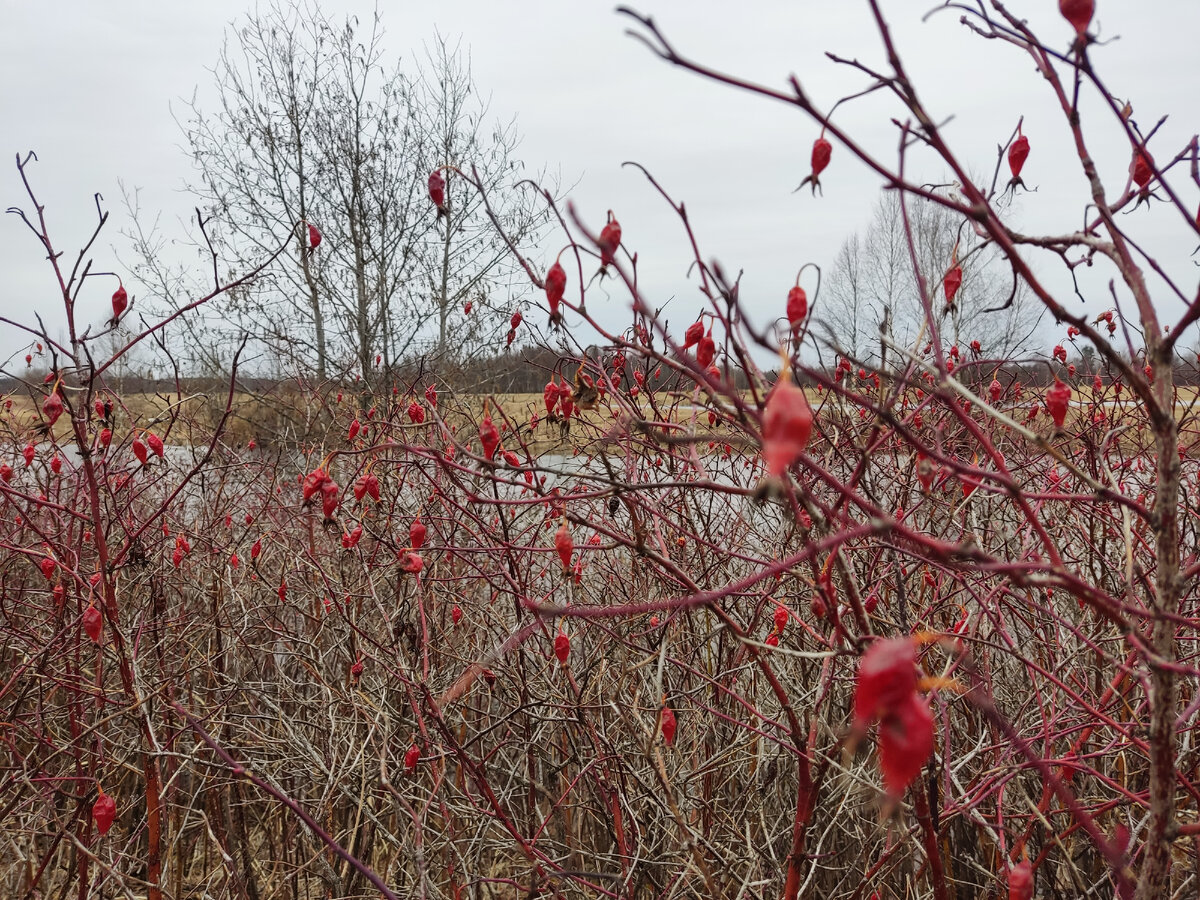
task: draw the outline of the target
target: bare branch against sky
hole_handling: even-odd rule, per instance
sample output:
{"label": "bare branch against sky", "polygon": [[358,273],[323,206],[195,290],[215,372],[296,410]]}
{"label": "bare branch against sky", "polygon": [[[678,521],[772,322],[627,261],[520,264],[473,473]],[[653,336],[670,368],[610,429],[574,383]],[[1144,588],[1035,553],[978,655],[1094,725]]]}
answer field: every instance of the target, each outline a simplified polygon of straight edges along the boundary
{"label": "bare branch against sky", "polygon": [[[777,315],[797,267],[808,261],[830,267],[844,238],[866,226],[878,196],[878,182],[839,153],[823,179],[824,198],[790,193],[806,172],[814,126],[793,110],[756,101],[666,67],[627,35],[609,0],[498,3],[493,0],[447,0],[385,6],[386,47],[401,60],[417,61],[436,33],[464,39],[477,83],[491,94],[491,110],[500,121],[516,116],[524,140],[517,153],[531,169],[559,169],[586,221],[599,223],[609,207],[619,211],[627,245],[639,253],[643,284],[657,306],[666,303],[673,318],[691,320],[698,294],[686,278],[686,250],[669,209],[624,160],[646,165],[676,197],[683,198],[703,243],[731,272],[744,268],[743,295],[765,318]],[[33,148],[41,158],[35,174],[60,244],[67,246],[94,221],[93,193],[100,192],[114,216],[97,264],[110,269],[130,253],[118,231],[128,225],[119,187],[140,191],[140,206],[151,216],[160,213],[167,235],[190,215],[196,200],[180,189],[193,174],[175,118],[195,92],[204,101],[226,29],[250,4],[228,0],[199,4],[65,0],[51,6],[6,0],[0,37],[0,130],[9,163],[0,166],[2,207],[20,201],[13,155]],[[988,171],[1021,114],[1034,146],[1024,178],[1037,191],[1024,195],[1016,212],[1019,227],[1050,232],[1073,231],[1078,210],[1064,201],[1080,189],[1078,165],[1072,165],[1065,130],[1045,105],[1032,106],[1041,79],[1022,58],[968,35],[951,11],[920,20],[925,7],[907,0],[883,4],[918,86],[932,108],[956,116],[946,134],[969,150],[979,171]],[[794,72],[819,104],[856,89],[855,74],[824,57],[825,50],[869,61],[883,60],[864,2],[646,2],[639,7],[667,27],[678,47],[721,68],[782,87]],[[1200,26],[1200,5],[1193,0],[1098,3],[1100,39],[1120,38],[1094,50],[1117,97],[1131,97],[1136,117],[1147,130],[1167,111],[1197,110],[1193,43]],[[0,309],[9,314],[56,309],[39,255],[15,216],[0,220]],[[896,142],[889,118],[900,112],[874,97],[845,108],[846,123],[884,152]],[[1190,247],[1160,242],[1153,211],[1139,210],[1150,245],[1164,247],[1161,265],[1190,282]],[[1103,178],[1124,182],[1128,164],[1127,142],[1095,140],[1104,153],[1098,161]],[[1063,27],[1050,0],[1013,0],[1012,8],[1049,34]],[[1168,119],[1154,142],[1175,152],[1197,129],[1197,121]],[[371,16],[371,4],[328,1],[329,14]],[[0,359],[21,350],[21,335],[2,334]],[[103,319],[111,290],[94,289],[94,319]],[[1084,292],[1105,290],[1080,272]]]}

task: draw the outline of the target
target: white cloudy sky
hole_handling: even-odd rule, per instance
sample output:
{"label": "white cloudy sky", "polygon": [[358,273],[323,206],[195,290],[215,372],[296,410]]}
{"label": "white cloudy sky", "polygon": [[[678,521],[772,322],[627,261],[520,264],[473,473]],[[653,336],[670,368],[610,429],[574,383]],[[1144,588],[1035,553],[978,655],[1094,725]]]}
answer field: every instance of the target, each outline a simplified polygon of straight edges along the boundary
{"label": "white cloudy sky", "polygon": [[[612,0],[416,0],[382,5],[389,50],[411,59],[437,30],[470,46],[475,77],[501,118],[516,114],[523,140],[519,154],[530,166],[560,168],[585,219],[599,223],[608,207],[618,212],[627,244],[643,260],[645,287],[656,302],[675,294],[676,318],[691,318],[699,297],[686,275],[688,249],[676,221],[639,174],[619,166],[624,159],[641,161],[687,204],[706,256],[745,273],[743,296],[765,317],[779,315],[794,273],[804,262],[830,264],[843,238],[866,224],[880,184],[836,146],[822,198],[790,193],[807,171],[815,127],[797,112],[670,68],[624,34],[629,21],[615,14]],[[119,183],[141,189],[142,207],[169,222],[189,216],[194,202],[181,188],[191,172],[172,113],[196,90],[204,98],[226,26],[253,6],[243,0],[178,3],[159,0],[59,0],[53,3],[0,0],[0,208],[27,204],[12,162],[16,152],[35,149],[41,161],[31,170],[59,248],[72,252],[92,224],[92,193],[103,193],[114,220],[95,252],[99,268],[114,267],[123,249]],[[1060,115],[1028,59],[1010,48],[972,37],[949,12],[921,21],[933,0],[891,0],[883,5],[915,81],[937,117],[956,116],[945,132],[976,171],[991,171],[997,149],[1023,114],[1033,149],[1024,178],[1040,190],[1026,198],[1018,212],[1023,231],[1068,232],[1081,222],[1086,191]],[[825,59],[826,49],[884,67],[882,51],[863,0],[640,0],[680,49],[720,69],[777,86],[793,71],[822,106],[865,84],[862,79]],[[1142,128],[1171,113],[1153,146],[1159,159],[1175,154],[1200,127],[1200,70],[1194,58],[1200,6],[1195,0],[1097,0],[1101,34],[1120,39],[1092,51],[1093,58],[1115,95],[1131,97]],[[53,280],[34,243],[15,216],[0,217],[0,314],[27,321],[36,309],[57,322]],[[1199,272],[1187,257],[1196,243],[1163,208],[1125,220],[1190,292]],[[903,113],[880,96],[845,109],[838,120],[888,159],[894,158],[895,136],[887,120]],[[1125,182],[1130,150],[1090,96],[1083,111],[1094,114],[1090,140],[1108,189],[1116,195]],[[1052,0],[1008,0],[1012,9],[1065,48],[1070,35]],[[24,338],[0,325],[0,360],[23,352]],[[370,16],[372,3],[325,0],[327,11]],[[102,320],[110,292],[97,287],[86,315]],[[1110,272],[1083,273],[1088,292],[1102,295]],[[1189,205],[1200,201],[1200,191],[1180,173],[1174,182]]]}

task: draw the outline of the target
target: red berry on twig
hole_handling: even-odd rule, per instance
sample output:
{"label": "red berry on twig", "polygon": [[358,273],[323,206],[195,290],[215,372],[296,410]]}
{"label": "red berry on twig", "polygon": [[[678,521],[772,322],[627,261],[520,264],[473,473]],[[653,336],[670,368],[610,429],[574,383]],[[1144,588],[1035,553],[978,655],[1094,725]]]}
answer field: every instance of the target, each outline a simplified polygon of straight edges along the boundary
{"label": "red berry on twig", "polygon": [[110,829],[115,818],[116,810],[115,801],[101,789],[99,797],[95,802],[92,809],[92,815],[100,835],[105,835]]}
{"label": "red berry on twig", "polygon": [[113,314],[110,324],[115,325],[127,308],[128,304],[128,295],[123,285],[119,285],[117,290],[113,294],[111,299]]}
{"label": "red berry on twig", "polygon": [[805,184],[810,184],[814,197],[820,186],[819,177],[831,160],[832,146],[823,134],[813,144],[811,155],[811,172],[795,190],[799,191]]}
{"label": "red berry on twig", "polygon": [[602,269],[614,261],[616,252],[621,242],[622,230],[620,224],[609,210],[607,223],[601,231],[597,241],[601,254]]}
{"label": "red berry on twig", "polygon": [[439,217],[445,215],[447,211],[445,203],[445,191],[446,183],[444,177],[439,170],[435,170],[429,175],[428,182],[428,190],[430,198],[437,208],[437,213]]}
{"label": "red berry on twig", "polygon": [[1064,18],[1076,29],[1077,34],[1081,36],[1085,34],[1094,14],[1094,0],[1059,0],[1059,9]]}
{"label": "red berry on twig", "polygon": [[545,279],[545,291],[549,308],[551,323],[557,323],[561,320],[560,305],[564,296],[567,279],[564,269],[557,260],[547,272]]}
{"label": "red berry on twig", "polygon": [[661,710],[661,722],[660,726],[663,737],[664,743],[667,747],[672,747],[677,729],[677,719],[670,707],[664,704]]}
{"label": "red berry on twig", "polygon": [[802,390],[793,383],[786,365],[767,401],[763,416],[763,453],[768,475],[772,477],[779,477],[797,460],[807,444],[811,434],[813,419],[812,410]]}
{"label": "red berry on twig", "polygon": [[798,334],[808,312],[807,296],[803,288],[796,286],[790,290],[787,297],[786,312],[793,334]]}
{"label": "red berry on twig", "polygon": [[568,659],[570,651],[570,640],[568,636],[565,632],[561,632],[555,637],[554,644],[554,651],[559,663],[565,665]]}

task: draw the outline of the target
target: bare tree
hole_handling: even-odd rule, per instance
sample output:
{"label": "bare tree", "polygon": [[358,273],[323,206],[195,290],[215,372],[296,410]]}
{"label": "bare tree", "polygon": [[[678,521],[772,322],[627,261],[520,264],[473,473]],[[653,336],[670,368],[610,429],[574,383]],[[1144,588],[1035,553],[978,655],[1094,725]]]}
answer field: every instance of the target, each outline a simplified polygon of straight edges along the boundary
{"label": "bare tree", "polygon": [[[1039,309],[1028,301],[1026,292],[1014,289],[993,249],[975,251],[971,234],[947,208],[921,199],[907,199],[908,230],[912,233],[911,249],[899,197],[890,191],[880,197],[864,235],[854,234],[839,249],[817,315],[830,345],[856,359],[870,361],[879,359],[879,329],[885,318],[895,339],[910,345],[924,332],[917,274],[918,270],[943,317],[943,333],[953,342],[978,340],[983,354],[1008,358],[1028,347],[1039,321]],[[943,279],[956,260],[962,271],[962,282],[952,305],[944,302]]]}
{"label": "bare tree", "polygon": [[[428,235],[423,260],[430,309],[435,310],[436,328],[430,335],[440,358],[452,349],[463,349],[512,315],[517,296],[528,287],[528,280],[510,261],[509,247],[487,216],[479,189],[454,175],[453,167],[478,177],[508,235],[517,244],[525,244],[547,220],[513,191],[514,182],[522,176],[522,165],[514,159],[518,138],[514,122],[496,123],[489,133],[487,125],[488,104],[479,99],[473,84],[469,60],[458,45],[452,46],[440,35],[426,53],[426,64],[413,89],[413,116],[421,133],[426,137],[426,171],[447,166],[446,209],[437,232]],[[471,305],[470,315],[463,311],[468,301]],[[524,196],[535,201],[533,190]]]}
{"label": "bare tree", "polygon": [[[337,25],[308,0],[289,0],[252,15],[230,35],[215,72],[221,107],[210,115],[193,102],[184,130],[200,176],[194,190],[226,226],[214,238],[233,271],[297,222],[313,225],[322,237],[315,248],[307,228],[297,228],[287,261],[240,293],[225,308],[233,332],[253,334],[284,367],[312,373],[320,380],[356,372],[368,377],[375,364],[386,365],[431,346],[462,348],[483,334],[482,324],[511,313],[512,297],[489,302],[493,294],[516,295],[529,284],[513,282],[508,249],[489,226],[476,198],[457,193],[452,179],[447,217],[439,217],[425,194],[428,172],[442,165],[474,167],[518,241],[530,236],[544,217],[534,211],[534,194],[517,190],[516,132],[513,124],[491,126],[460,50],[440,38],[416,76],[385,63],[382,24],[377,13],[366,30],[352,17]],[[466,299],[473,299],[471,320],[461,311]]]}

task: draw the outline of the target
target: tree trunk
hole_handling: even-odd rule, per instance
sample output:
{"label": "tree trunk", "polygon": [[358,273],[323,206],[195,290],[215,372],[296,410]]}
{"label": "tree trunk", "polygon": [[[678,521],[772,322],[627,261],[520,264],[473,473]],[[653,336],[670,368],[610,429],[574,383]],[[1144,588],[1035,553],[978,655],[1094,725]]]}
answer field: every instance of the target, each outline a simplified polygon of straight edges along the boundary
{"label": "tree trunk", "polygon": [[449,208],[449,200],[447,196],[447,211],[445,217],[445,232],[444,236],[440,285],[437,298],[439,314],[439,325],[438,358],[442,359],[446,352],[448,336],[449,303],[450,303],[448,284],[449,280],[450,252],[452,225],[452,214]]}
{"label": "tree trunk", "polygon": [[1177,702],[1177,679],[1172,667],[1176,658],[1176,621],[1181,593],[1179,547],[1178,504],[1180,485],[1180,461],[1178,455],[1178,424],[1175,418],[1171,346],[1152,338],[1148,354],[1154,369],[1153,389],[1161,415],[1153,420],[1157,453],[1156,495],[1151,520],[1155,535],[1156,553],[1155,591],[1149,605],[1154,617],[1150,643],[1155,658],[1148,660],[1150,679],[1149,762],[1150,766],[1149,803],[1150,814],[1143,859],[1135,896],[1136,900],[1153,900],[1167,895],[1171,862],[1171,846],[1175,836],[1176,735],[1174,726]]}

